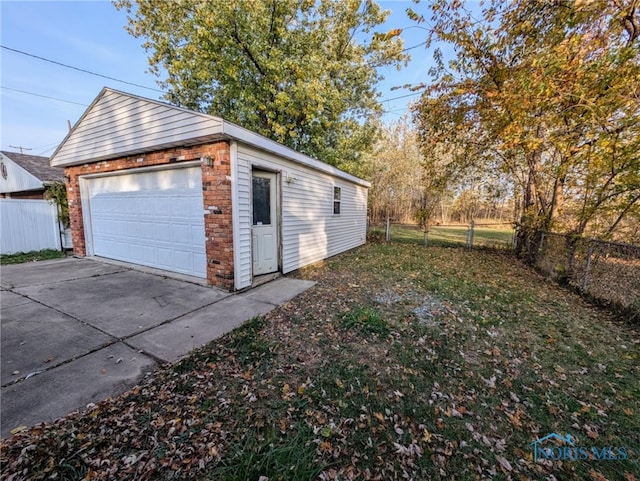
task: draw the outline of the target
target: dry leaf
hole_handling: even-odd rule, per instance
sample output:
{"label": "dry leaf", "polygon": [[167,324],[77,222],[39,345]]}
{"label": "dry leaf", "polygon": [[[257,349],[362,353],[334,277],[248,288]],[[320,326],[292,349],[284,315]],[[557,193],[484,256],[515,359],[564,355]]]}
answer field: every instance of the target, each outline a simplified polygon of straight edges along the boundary
{"label": "dry leaf", "polygon": [[589,472],[589,474],[592,478],[595,481],[609,481],[605,476],[600,473],[596,471],[592,468]]}
{"label": "dry leaf", "polygon": [[510,463],[504,457],[500,456],[496,456],[496,460],[499,464],[502,469],[506,472],[510,472],[512,471],[512,467]]}

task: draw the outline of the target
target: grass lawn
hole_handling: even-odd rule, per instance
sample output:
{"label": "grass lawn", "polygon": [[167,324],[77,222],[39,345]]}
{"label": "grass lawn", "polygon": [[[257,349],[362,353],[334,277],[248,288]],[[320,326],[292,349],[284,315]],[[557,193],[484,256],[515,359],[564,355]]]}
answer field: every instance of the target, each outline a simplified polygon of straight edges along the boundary
{"label": "grass lawn", "polygon": [[[640,471],[640,336],[572,293],[546,281],[505,253],[394,243],[368,245],[296,273],[318,285],[263,318],[257,318],[173,366],[154,373],[132,391],[63,420],[19,433],[1,443],[2,479],[117,479],[156,480],[179,479],[214,480],[427,480],[525,479],[634,480]],[[554,432],[575,442],[575,460],[534,459],[532,442]],[[572,451],[556,439],[541,444],[554,457]]]}
{"label": "grass lawn", "polygon": [[65,257],[65,253],[61,251],[57,250],[45,249],[47,250],[33,251],[26,253],[20,253],[0,256],[0,265],[15,264],[36,261],[55,259]]}
{"label": "grass lawn", "polygon": [[[511,248],[513,240],[514,229],[503,225],[494,227],[476,227],[474,230],[473,245],[477,247]],[[436,246],[453,246],[466,245],[468,232],[468,226],[431,226],[429,231],[428,240],[429,244]],[[423,244],[424,239],[424,232],[418,227],[414,225],[394,224],[391,228],[391,239],[395,242],[402,242]],[[375,239],[383,240],[385,235],[385,230],[384,226],[376,226],[369,229]]]}

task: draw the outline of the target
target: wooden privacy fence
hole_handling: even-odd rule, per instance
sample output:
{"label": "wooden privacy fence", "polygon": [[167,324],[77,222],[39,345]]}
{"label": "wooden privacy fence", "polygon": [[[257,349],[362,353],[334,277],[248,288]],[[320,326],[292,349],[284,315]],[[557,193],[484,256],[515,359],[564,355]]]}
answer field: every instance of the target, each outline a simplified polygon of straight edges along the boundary
{"label": "wooden privacy fence", "polygon": [[22,252],[38,251],[45,249],[62,250],[61,234],[56,205],[52,204],[45,200],[0,199],[0,254],[4,255]]}

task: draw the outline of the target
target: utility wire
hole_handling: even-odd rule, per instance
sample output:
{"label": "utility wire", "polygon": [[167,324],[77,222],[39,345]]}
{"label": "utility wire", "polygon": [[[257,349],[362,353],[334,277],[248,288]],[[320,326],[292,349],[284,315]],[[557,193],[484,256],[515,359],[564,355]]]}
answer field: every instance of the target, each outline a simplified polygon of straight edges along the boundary
{"label": "utility wire", "polygon": [[[157,89],[107,76],[84,69],[72,66],[59,62],[42,57],[26,52],[8,47],[4,45],[0,45],[1,48],[47,62],[78,71],[103,78],[130,85],[149,90],[162,93],[166,93],[163,90]],[[380,101],[390,101],[417,95],[421,94],[419,92],[409,94],[388,99],[383,99]],[[28,92],[20,91],[20,92],[52,99],[70,103],[76,103],[74,102],[54,98]],[[425,44],[426,42],[421,43],[405,49],[403,51],[414,49]],[[17,89],[11,89],[7,87],[1,87],[6,89],[18,91]],[[83,104],[78,104],[81,105],[87,105]]]}
{"label": "utility wire", "polygon": [[391,101],[399,99],[405,98],[422,94],[422,92],[415,92],[408,94],[391,98],[387,99],[380,99],[380,102],[384,102]]}
{"label": "utility wire", "polygon": [[15,49],[2,45],[0,45],[1,48],[17,53],[67,68],[103,78],[137,87],[157,92],[164,93],[164,91],[127,81],[108,76],[101,74],[77,67],[69,65],[56,61],[35,55],[30,53]]}
{"label": "utility wire", "polygon": [[[15,49],[0,44],[1,48],[57,65],[92,75],[149,90],[164,93],[164,91],[111,77],[80,68],[72,66],[59,62],[35,55],[30,53]],[[88,105],[80,103],[48,96],[4,86],[0,86],[0,88],[26,94],[57,101],[84,106]],[[414,96],[422,94],[420,91],[387,99],[380,99],[380,102],[386,102]],[[419,44],[405,49],[403,51],[411,50],[425,44],[427,42],[423,42]]]}
{"label": "utility wire", "polygon": [[36,154],[37,155],[41,156],[47,154],[55,149],[59,144],[58,142],[50,147]]}
{"label": "utility wire", "polygon": [[31,92],[26,91],[8,87],[4,86],[0,86],[0,88],[21,93],[35,96],[57,101],[78,105],[85,107],[89,104],[84,104],[77,102],[48,96]]}

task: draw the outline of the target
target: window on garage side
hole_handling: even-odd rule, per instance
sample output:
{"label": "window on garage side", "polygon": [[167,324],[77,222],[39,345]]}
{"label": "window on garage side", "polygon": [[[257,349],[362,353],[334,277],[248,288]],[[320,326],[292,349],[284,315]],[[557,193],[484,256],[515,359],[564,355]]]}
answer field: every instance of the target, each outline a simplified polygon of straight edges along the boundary
{"label": "window on garage side", "polygon": [[333,214],[335,215],[339,215],[341,211],[341,187],[334,186],[333,191]]}

